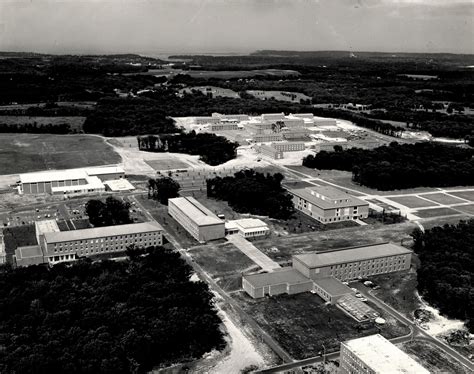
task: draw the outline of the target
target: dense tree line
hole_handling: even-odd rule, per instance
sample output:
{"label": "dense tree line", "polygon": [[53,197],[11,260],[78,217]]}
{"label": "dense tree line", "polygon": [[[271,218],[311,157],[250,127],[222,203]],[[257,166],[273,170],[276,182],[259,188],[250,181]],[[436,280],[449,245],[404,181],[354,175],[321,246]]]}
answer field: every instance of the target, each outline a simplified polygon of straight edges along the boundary
{"label": "dense tree line", "polygon": [[180,131],[174,126],[174,121],[164,113],[168,113],[155,101],[142,98],[132,98],[128,99],[112,98],[106,98],[98,102],[95,110],[87,118],[84,124],[83,128],[86,133],[99,133],[108,136],[119,136],[170,133],[175,133]]}
{"label": "dense tree line", "polygon": [[134,221],[130,218],[129,211],[131,206],[128,201],[121,201],[111,196],[106,198],[105,202],[93,199],[88,201],[85,206],[85,211],[89,219],[89,222],[95,227],[118,225],[131,223]]}
{"label": "dense tree line", "polygon": [[303,161],[303,165],[311,168],[322,169],[332,169],[352,171],[352,176],[354,181],[363,185],[381,190],[399,189],[424,186],[439,187],[474,184],[474,150],[461,148],[428,142],[411,144],[400,144],[393,142],[388,146],[384,146],[369,150],[355,148],[344,150],[339,149],[334,152],[321,151],[314,156],[309,154]]}
{"label": "dense tree line", "polygon": [[0,318],[0,372],[5,374],[38,373],[52,374],[57,373],[108,373],[112,374],[149,372],[152,368],[195,359],[214,349],[222,349],[225,345],[220,327],[220,321],[212,303],[212,295],[204,282],[190,282],[192,270],[180,257],[178,253],[158,247],[151,247],[146,249],[128,249],[128,260],[119,262],[110,261],[92,262],[88,259],[83,259],[72,265],[59,264],[51,268],[41,266],[13,269],[8,266],[0,267]]}
{"label": "dense tree line", "polygon": [[260,173],[251,169],[237,172],[233,177],[218,177],[207,180],[207,195],[211,197],[227,201],[234,210],[241,213],[248,213],[258,215],[267,216],[278,219],[289,219],[295,212],[291,196],[282,188],[281,183],[284,178],[282,174],[278,173],[272,175]]}
{"label": "dense tree line", "polygon": [[54,124],[42,124],[32,123],[16,124],[12,124],[0,123],[0,133],[17,133],[50,134],[69,134],[73,132],[69,124],[64,123]]}
{"label": "dense tree line", "polygon": [[414,248],[420,259],[420,266],[418,270],[418,288],[422,296],[431,304],[439,308],[441,313],[453,318],[458,318],[466,321],[470,332],[474,334],[474,294],[473,290],[474,268],[474,219],[466,222],[462,221],[456,225],[446,225],[429,229],[424,233],[417,229],[413,232]]}
{"label": "dense tree line", "polygon": [[169,177],[162,177],[155,179],[149,179],[148,184],[148,197],[159,200],[163,205],[168,205],[168,199],[177,197],[179,196],[180,184],[173,179]]}
{"label": "dense tree line", "polygon": [[186,153],[192,155],[199,155],[202,161],[210,165],[218,165],[235,158],[237,154],[238,143],[232,142],[228,140],[224,137],[209,133],[202,133],[196,134],[193,130],[192,132],[173,135],[165,135],[157,136],[151,135],[147,136],[137,137],[138,145],[140,150],[152,152],[165,152]]}

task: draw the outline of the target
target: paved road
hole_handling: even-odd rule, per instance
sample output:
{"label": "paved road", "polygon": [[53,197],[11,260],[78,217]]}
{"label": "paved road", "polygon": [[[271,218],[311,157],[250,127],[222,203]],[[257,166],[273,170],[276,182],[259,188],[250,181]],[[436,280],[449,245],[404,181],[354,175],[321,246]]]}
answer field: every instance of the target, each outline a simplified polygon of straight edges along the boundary
{"label": "paved road", "polygon": [[278,263],[274,261],[262,252],[257,248],[250,242],[241,236],[237,234],[227,236],[227,240],[232,243],[247,256],[264,270],[270,272],[281,267]]}

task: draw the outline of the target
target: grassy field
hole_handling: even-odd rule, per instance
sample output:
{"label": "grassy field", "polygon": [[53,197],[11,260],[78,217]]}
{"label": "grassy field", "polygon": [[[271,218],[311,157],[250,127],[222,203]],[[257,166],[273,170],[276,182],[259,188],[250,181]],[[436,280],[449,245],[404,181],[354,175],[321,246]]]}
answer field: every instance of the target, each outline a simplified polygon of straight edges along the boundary
{"label": "grassy field", "polygon": [[433,373],[447,373],[466,374],[470,372],[466,368],[455,361],[438,348],[430,343],[418,341],[411,341],[398,346],[428,370]]}
{"label": "grassy field", "polygon": [[236,274],[240,276],[243,271],[251,266],[255,270],[259,269],[251,259],[244,254],[232,244],[227,242],[219,244],[209,243],[205,246],[201,246],[195,247],[189,250],[189,253],[197,263],[203,267],[205,271],[214,277],[219,276],[226,276]]}
{"label": "grassy field", "polygon": [[181,161],[176,158],[171,156],[166,156],[168,157],[163,157],[162,159],[156,160],[145,160],[146,163],[155,170],[168,170],[181,169],[185,169],[189,168],[189,165]]}
{"label": "grassy field", "polygon": [[460,203],[464,202],[464,201],[455,197],[442,193],[435,193],[431,194],[426,194],[420,195],[424,198],[441,204],[447,204],[445,205]]}
{"label": "grassy field", "polygon": [[454,215],[459,214],[459,212],[449,208],[445,208],[443,207],[441,208],[428,209],[420,210],[414,213],[415,215],[421,218],[441,217],[442,216]]}
{"label": "grassy field", "polygon": [[438,206],[438,204],[434,202],[430,202],[419,198],[415,196],[402,196],[398,197],[390,197],[389,199],[395,202],[403,205],[409,208],[417,208],[434,206]]}
{"label": "grassy field", "polygon": [[456,196],[460,198],[469,200],[474,202],[474,191],[462,191],[458,192],[450,192],[450,195]]}
{"label": "grassy field", "polygon": [[205,95],[210,94],[214,97],[223,97],[236,98],[240,98],[239,94],[236,92],[232,90],[224,88],[212,86],[198,86],[194,87],[191,87],[185,88],[179,91],[182,92],[190,93],[194,90],[199,91]]}
{"label": "grassy field", "polygon": [[51,117],[29,116],[0,116],[0,124],[15,125],[35,124],[42,125],[50,125],[69,124],[72,131],[77,131],[82,130],[83,124],[86,118],[87,117],[75,116]]}
{"label": "grassy field", "polygon": [[456,206],[456,210],[462,211],[462,212],[470,214],[474,214],[474,204],[470,204],[468,205]]}
{"label": "grassy field", "polygon": [[[253,242],[254,245],[276,261],[286,261],[290,259],[292,255],[306,252],[319,251],[324,251],[333,249],[391,241],[398,243],[403,239],[410,239],[409,235],[417,225],[411,222],[405,222],[400,224],[384,225],[383,224],[352,227],[340,229],[315,232],[284,236],[273,236],[269,238],[257,240]],[[270,251],[271,247],[276,247],[279,252]]]}
{"label": "grassy field", "polygon": [[53,169],[62,169],[83,167],[118,163],[122,160],[117,153],[99,137],[85,135],[15,134],[0,134],[0,175],[21,173]]}
{"label": "grassy field", "polygon": [[[350,339],[379,333],[379,331],[372,323],[364,324],[358,323],[333,305],[326,305],[319,296],[309,293],[303,293],[295,295],[280,295],[276,297],[254,300],[242,292],[231,294],[246,312],[253,317],[265,331],[278,341],[280,345],[290,353],[294,358],[299,359],[315,356],[322,350],[322,343],[328,352],[339,350],[340,342]],[[397,334],[388,323],[380,332],[389,338]]]}
{"label": "grassy field", "polygon": [[249,90],[248,89],[247,93],[259,99],[264,100],[273,99],[281,101],[293,102],[300,103],[300,100],[312,100],[312,98],[302,93],[295,92],[275,91],[250,90]]}

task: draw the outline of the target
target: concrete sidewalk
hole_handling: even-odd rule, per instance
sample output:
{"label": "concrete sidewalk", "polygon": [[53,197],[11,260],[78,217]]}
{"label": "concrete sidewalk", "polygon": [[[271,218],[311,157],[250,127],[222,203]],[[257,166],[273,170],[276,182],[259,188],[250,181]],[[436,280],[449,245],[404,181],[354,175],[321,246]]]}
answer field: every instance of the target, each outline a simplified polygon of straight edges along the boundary
{"label": "concrete sidewalk", "polygon": [[237,234],[229,235],[226,237],[228,241],[235,245],[238,248],[253,261],[258,265],[264,270],[270,272],[280,267],[281,266],[263,253],[251,243],[241,236]]}

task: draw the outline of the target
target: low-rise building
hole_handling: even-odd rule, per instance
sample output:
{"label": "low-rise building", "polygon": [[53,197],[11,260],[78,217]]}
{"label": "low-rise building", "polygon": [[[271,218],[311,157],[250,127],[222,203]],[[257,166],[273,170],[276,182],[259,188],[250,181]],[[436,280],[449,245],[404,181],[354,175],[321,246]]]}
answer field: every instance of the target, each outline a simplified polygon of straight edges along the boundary
{"label": "low-rise building", "polygon": [[135,190],[135,188],[127,179],[121,178],[123,179],[108,180],[103,182],[106,188],[106,191],[119,192],[127,191],[131,191]]}
{"label": "low-rise building", "polygon": [[226,234],[238,234],[246,238],[259,237],[269,235],[270,231],[267,224],[260,219],[250,218],[244,218],[237,220],[231,220],[225,223],[225,228]]}
{"label": "low-rise building", "polygon": [[212,240],[220,239],[225,237],[225,225],[224,221],[220,219],[212,212],[192,197],[180,197],[176,198],[168,199],[168,213],[173,218],[192,236],[198,241],[202,243]]}
{"label": "low-rise building", "polygon": [[262,121],[274,121],[281,120],[285,119],[285,115],[282,111],[282,113],[270,113],[262,114],[261,117]]}
{"label": "low-rise building", "polygon": [[102,181],[123,178],[125,174],[123,168],[116,166],[106,166],[104,167],[99,167],[80,169],[73,169],[53,171],[48,171],[20,174],[20,194],[40,194],[44,193],[55,194],[81,194],[102,192],[106,190]]}
{"label": "low-rise building", "polygon": [[223,121],[215,124],[209,124],[209,130],[213,132],[220,131],[230,131],[241,130],[242,128],[238,121],[233,122],[235,121],[221,120]]}
{"label": "low-rise building", "polygon": [[212,124],[216,124],[221,122],[221,118],[217,117],[203,116],[199,117],[193,117],[193,123],[197,125]]}
{"label": "low-rise building", "polygon": [[252,298],[261,298],[265,296],[271,296],[283,294],[293,294],[310,291],[313,286],[313,282],[304,276],[296,270],[292,268],[286,268],[267,273],[244,275],[242,279],[242,287]]}
{"label": "low-rise building", "polygon": [[250,117],[246,114],[223,114],[214,112],[213,114],[212,112],[212,117],[223,119],[231,120],[235,120],[239,122],[244,121],[248,121]]}
{"label": "low-rise building", "polygon": [[340,354],[340,372],[343,374],[364,374],[368,373],[373,374],[427,374],[431,373],[412,358],[389,341],[380,335],[373,335],[351,340],[341,343]]}
{"label": "low-rise building", "polygon": [[401,246],[391,243],[383,243],[366,246],[362,246],[330,251],[316,253],[302,254],[293,256],[292,266],[305,276],[313,280],[330,277],[336,278],[342,281],[347,281],[369,276],[406,270],[410,269],[411,263],[412,251]]}
{"label": "low-rise building", "polygon": [[256,143],[273,142],[279,141],[283,140],[283,133],[277,133],[271,132],[269,133],[265,133],[257,134],[252,136],[252,140]]}
{"label": "low-rise building", "polygon": [[306,119],[310,119],[310,120],[314,119],[314,114],[312,113],[298,113],[294,114],[291,114],[292,117],[294,117]]}
{"label": "low-rise building", "polygon": [[348,220],[353,220],[367,218],[369,209],[369,203],[365,201],[333,187],[325,186],[311,187],[296,189],[288,189],[289,193],[293,196],[293,203],[296,209],[324,224],[333,223]]}
{"label": "low-rise building", "polygon": [[356,293],[346,285],[341,282],[337,279],[333,277],[323,278],[314,280],[313,291],[321,297],[324,301],[328,301],[332,304],[334,304],[342,297],[348,295],[352,295]]}
{"label": "low-rise building", "polygon": [[44,264],[45,262],[43,253],[41,249],[38,245],[33,245],[29,246],[18,247],[15,251],[15,258],[16,266],[21,267],[29,266],[34,265]]}

